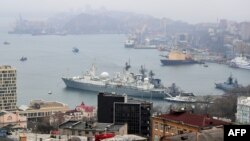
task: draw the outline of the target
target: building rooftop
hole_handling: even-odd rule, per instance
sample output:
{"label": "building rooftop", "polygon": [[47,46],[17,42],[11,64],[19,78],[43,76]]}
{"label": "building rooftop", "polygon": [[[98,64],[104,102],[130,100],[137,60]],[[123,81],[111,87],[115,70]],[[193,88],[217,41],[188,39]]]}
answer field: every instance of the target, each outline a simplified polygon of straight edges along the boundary
{"label": "building rooftop", "polygon": [[224,133],[223,128],[211,128],[213,129],[205,130],[201,130],[203,131],[196,133],[198,134],[194,133],[190,133],[184,134],[168,137],[161,137],[163,138],[159,141],[179,141],[183,140],[188,141],[223,141],[224,139]]}
{"label": "building rooftop", "polygon": [[146,138],[139,136],[130,134],[128,135],[121,135],[123,136],[119,135],[117,135],[114,137],[101,140],[103,141],[147,141],[147,138]]}
{"label": "building rooftop", "polygon": [[241,105],[243,105],[250,106],[250,97],[247,97],[241,96],[239,97],[238,98],[238,102],[237,103]]}
{"label": "building rooftop", "polygon": [[0,69],[16,69],[11,67],[12,66],[6,65],[2,65],[1,67],[0,65]]}
{"label": "building rooftop", "polygon": [[229,125],[230,123],[219,120],[213,119],[214,118],[207,116],[209,115],[202,115],[194,114],[187,112],[184,111],[180,112],[174,112],[172,111],[168,114],[163,114],[155,117],[166,119],[165,120],[175,121],[173,122],[179,122],[183,124],[185,124],[202,128],[205,127],[217,126],[224,125]]}
{"label": "building rooftop", "polygon": [[87,130],[104,131],[119,131],[119,129],[125,124],[121,124],[105,123],[94,123],[78,121],[69,121],[71,120],[67,121],[66,122],[61,124],[60,126],[59,124],[59,128],[66,129],[83,130]]}
{"label": "building rooftop", "polygon": [[96,107],[86,105],[82,102],[80,105],[76,106],[75,110],[78,111],[80,110],[78,109],[84,110],[86,112],[93,112],[95,108]]}

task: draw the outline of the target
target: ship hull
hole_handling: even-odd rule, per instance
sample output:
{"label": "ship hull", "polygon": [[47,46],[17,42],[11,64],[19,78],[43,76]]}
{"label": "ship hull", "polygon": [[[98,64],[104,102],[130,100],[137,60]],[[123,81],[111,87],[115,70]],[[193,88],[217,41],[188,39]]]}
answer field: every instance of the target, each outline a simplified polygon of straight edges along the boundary
{"label": "ship hull", "polygon": [[158,89],[154,91],[145,90],[137,89],[126,86],[121,86],[103,85],[98,85],[94,84],[86,83],[79,81],[74,80],[70,78],[62,78],[62,79],[67,87],[72,88],[83,90],[91,91],[96,92],[105,92],[112,93],[114,92],[118,94],[126,94],[129,96],[141,98],[153,98],[162,99],[166,97],[166,94],[163,89]]}
{"label": "ship hull", "polygon": [[126,44],[123,46],[126,48],[134,48],[134,45]]}
{"label": "ship hull", "polygon": [[246,69],[250,70],[250,65],[242,65],[233,63],[229,65],[234,68],[239,68]]}
{"label": "ship hull", "polygon": [[172,97],[168,98],[165,98],[166,101],[180,103],[194,103],[197,101],[195,100],[189,99],[191,100],[185,99],[180,99]]}
{"label": "ship hull", "polygon": [[192,60],[172,60],[162,59],[161,61],[162,65],[182,65],[191,64],[195,64],[199,62]]}
{"label": "ship hull", "polygon": [[239,88],[233,85],[227,85],[223,83],[215,83],[216,88],[219,89],[223,90],[224,91],[228,91],[232,90],[236,88]]}

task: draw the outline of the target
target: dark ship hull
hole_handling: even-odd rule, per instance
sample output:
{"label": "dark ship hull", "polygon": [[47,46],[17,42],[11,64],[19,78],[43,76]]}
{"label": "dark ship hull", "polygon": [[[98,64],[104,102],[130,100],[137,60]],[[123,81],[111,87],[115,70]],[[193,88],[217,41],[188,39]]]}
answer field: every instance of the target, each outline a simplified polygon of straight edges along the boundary
{"label": "dark ship hull", "polygon": [[220,89],[224,91],[230,91],[234,89],[239,88],[239,86],[234,84],[218,83],[215,83],[217,89]]}
{"label": "dark ship hull", "polygon": [[163,66],[164,65],[180,65],[191,64],[195,64],[200,63],[194,60],[171,60],[163,59],[161,60],[160,60]]}

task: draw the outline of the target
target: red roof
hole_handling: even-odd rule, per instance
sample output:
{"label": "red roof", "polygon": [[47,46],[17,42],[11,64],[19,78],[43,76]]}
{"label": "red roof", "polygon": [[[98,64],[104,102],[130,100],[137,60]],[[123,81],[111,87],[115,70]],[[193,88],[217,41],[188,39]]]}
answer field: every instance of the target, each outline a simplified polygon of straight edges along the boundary
{"label": "red roof", "polygon": [[230,124],[230,123],[219,120],[214,119],[210,117],[207,115],[202,115],[194,114],[186,112],[171,112],[168,114],[163,114],[156,117],[158,117],[163,118],[167,120],[170,120],[178,122],[184,122],[182,123],[187,124],[200,127],[206,127],[213,126],[226,125]]}
{"label": "red roof", "polygon": [[51,131],[51,134],[54,135],[59,135],[61,133],[59,131],[55,130]]}
{"label": "red roof", "polygon": [[96,108],[92,106],[89,106],[85,105],[82,101],[81,105],[77,106],[76,107],[77,110],[79,108],[85,111],[86,112],[94,112],[92,111]]}
{"label": "red roof", "polygon": [[113,133],[105,133],[103,134],[95,135],[95,141],[99,141],[107,138],[111,138],[115,136],[115,134]]}

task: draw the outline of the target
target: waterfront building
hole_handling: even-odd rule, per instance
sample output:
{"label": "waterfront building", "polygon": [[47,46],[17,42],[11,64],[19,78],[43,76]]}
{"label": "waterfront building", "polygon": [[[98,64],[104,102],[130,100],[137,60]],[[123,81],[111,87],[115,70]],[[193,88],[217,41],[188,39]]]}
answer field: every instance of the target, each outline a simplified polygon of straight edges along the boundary
{"label": "waterfront building", "polygon": [[106,123],[92,122],[74,121],[67,121],[59,125],[59,128],[60,134],[65,135],[72,136],[86,136],[90,139],[97,135],[105,133],[112,133],[115,135],[126,135],[127,133],[127,124],[122,124]]}
{"label": "waterfront building", "polygon": [[250,22],[243,22],[239,24],[239,35],[240,35],[242,40],[246,41],[250,40]]}
{"label": "waterfront building", "polygon": [[27,116],[28,119],[34,119],[46,117],[49,117],[54,114],[58,112],[64,113],[69,110],[69,109],[68,105],[59,102],[53,101],[36,100],[32,100],[29,105],[30,106],[26,106],[24,105],[19,107],[19,111],[16,112],[20,114],[20,115]]}
{"label": "waterfront building", "polygon": [[109,119],[104,120],[105,122],[116,123],[127,123],[128,125],[128,133],[130,134],[134,134],[141,135],[145,137],[149,137],[150,135],[150,118],[152,114],[152,103],[140,100],[132,99],[126,97],[128,96],[124,95],[110,94],[99,93],[98,98],[98,122],[100,118],[101,119],[105,119],[108,115]]}
{"label": "waterfront building", "polygon": [[250,97],[248,97],[240,96],[239,98],[238,96],[237,103],[237,109],[236,118],[236,122],[243,124],[250,124]]}
{"label": "waterfront building", "polygon": [[2,66],[0,66],[0,110],[13,111],[16,109],[17,98],[16,89],[16,69],[10,66],[6,65]]}
{"label": "waterfront building", "polygon": [[83,102],[80,105],[76,106],[77,107],[73,110],[71,110],[66,112],[64,117],[66,121],[69,120],[79,120],[88,119],[92,119],[96,117],[96,111],[97,113],[96,107],[92,106],[85,105]]}
{"label": "waterfront building", "polygon": [[219,127],[223,125],[227,125],[230,124],[230,123],[211,118],[210,116],[206,115],[199,115],[184,111],[170,111],[170,113],[168,114],[163,114],[152,117],[152,136],[151,140],[153,141],[157,141],[162,137],[166,137],[173,136],[181,134],[191,133],[191,132],[196,134],[197,133],[202,131],[203,130],[211,129],[213,127]]}
{"label": "waterfront building", "polygon": [[18,114],[2,110],[1,112],[0,110],[0,128],[4,128],[8,126],[8,127],[13,128],[27,128],[27,118],[24,116],[22,116]]}

